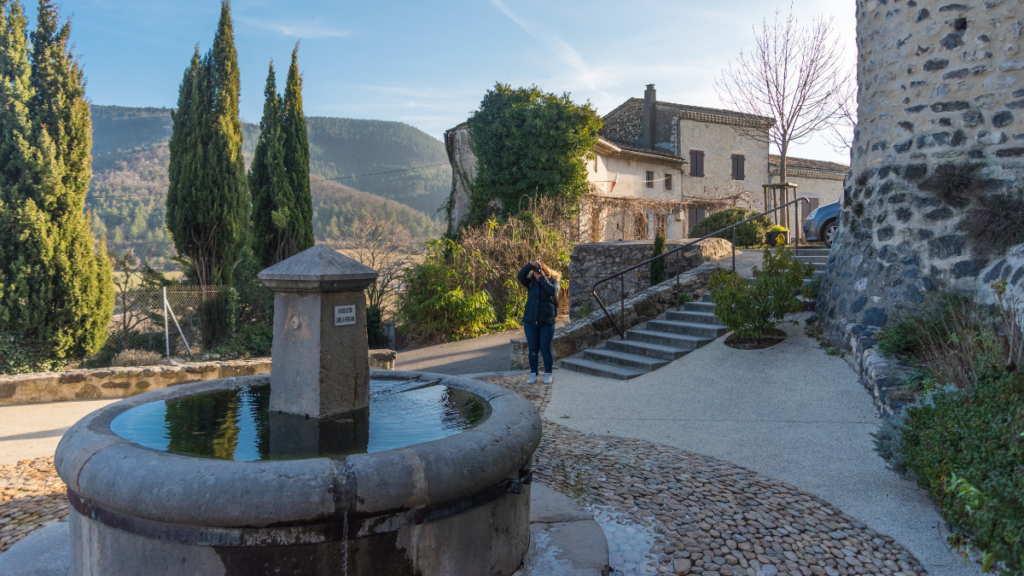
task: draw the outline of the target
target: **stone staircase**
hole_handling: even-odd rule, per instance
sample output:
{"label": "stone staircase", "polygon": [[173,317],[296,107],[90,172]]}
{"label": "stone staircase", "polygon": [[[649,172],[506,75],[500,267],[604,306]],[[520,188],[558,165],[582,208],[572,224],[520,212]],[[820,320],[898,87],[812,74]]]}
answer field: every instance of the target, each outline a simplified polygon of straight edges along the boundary
{"label": "stone staircase", "polygon": [[807,284],[824,275],[826,269],[826,265],[830,252],[828,248],[811,247],[807,248],[802,247],[795,250],[795,260],[814,265],[815,269],[812,279],[805,279],[804,284]]}
{"label": "stone staircase", "polygon": [[565,359],[561,361],[561,368],[590,375],[622,380],[628,380],[657,369],[724,335],[728,331],[714,315],[715,306],[710,299],[710,294],[705,294],[700,302],[686,303],[681,311],[669,310],[662,319],[647,321],[645,329],[632,329],[626,332],[626,340],[615,337],[606,341],[604,348],[585,350],[581,358]]}

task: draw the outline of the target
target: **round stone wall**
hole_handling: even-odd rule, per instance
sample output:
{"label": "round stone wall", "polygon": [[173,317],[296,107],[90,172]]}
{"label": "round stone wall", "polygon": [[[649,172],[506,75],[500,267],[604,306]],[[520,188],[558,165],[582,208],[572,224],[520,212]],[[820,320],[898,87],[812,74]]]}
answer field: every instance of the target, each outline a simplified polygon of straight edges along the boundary
{"label": "round stone wall", "polygon": [[928,292],[953,288],[973,292],[997,277],[1021,281],[1013,266],[997,266],[1000,256],[973,247],[958,226],[981,196],[1017,189],[1024,168],[1024,55],[1021,51],[1024,14],[1017,0],[972,0],[959,3],[910,0],[857,0],[857,28],[859,88],[859,119],[844,196],[839,236],[831,254],[818,308],[830,339],[838,342],[849,322],[881,326],[902,311],[922,305]]}

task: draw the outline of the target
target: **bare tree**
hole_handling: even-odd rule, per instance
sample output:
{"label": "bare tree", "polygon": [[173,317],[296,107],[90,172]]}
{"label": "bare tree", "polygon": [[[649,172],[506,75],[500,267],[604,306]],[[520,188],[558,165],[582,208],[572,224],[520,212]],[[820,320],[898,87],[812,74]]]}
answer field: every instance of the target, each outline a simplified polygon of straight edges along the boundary
{"label": "bare tree", "polygon": [[776,146],[781,156],[780,181],[787,182],[786,162],[790,145],[805,139],[817,132],[830,129],[838,120],[837,97],[849,75],[843,63],[843,46],[834,32],[832,17],[816,16],[809,27],[799,26],[791,4],[789,16],[781,21],[778,9],[773,23],[763,20],[761,32],[754,30],[756,46],[753,54],[744,55],[742,51],[736,64],[723,71],[723,77],[715,80],[715,88],[721,100],[727,105],[745,113],[775,119],[768,136],[770,143]]}
{"label": "bare tree", "polygon": [[359,262],[376,270],[378,274],[377,282],[366,289],[367,305],[383,311],[384,307],[400,287],[400,279],[402,272],[411,262],[413,244],[410,232],[403,226],[387,219],[378,212],[371,212],[356,223],[354,235],[347,243],[348,251]]}
{"label": "bare tree", "polygon": [[837,153],[849,153],[852,148],[858,116],[857,108],[858,86],[855,74],[847,74],[845,83],[836,95],[837,120],[830,128],[829,142]]}

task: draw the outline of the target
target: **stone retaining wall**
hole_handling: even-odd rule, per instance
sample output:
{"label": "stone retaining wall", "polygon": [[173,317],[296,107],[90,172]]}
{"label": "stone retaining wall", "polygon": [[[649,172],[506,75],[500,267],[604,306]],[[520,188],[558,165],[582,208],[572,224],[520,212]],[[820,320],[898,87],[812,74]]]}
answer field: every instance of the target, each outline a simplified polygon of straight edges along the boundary
{"label": "stone retaining wall", "polygon": [[[576,245],[571,256],[569,271],[570,319],[580,317],[580,308],[589,303],[592,312],[598,310],[599,306],[592,296],[591,291],[595,282],[609,275],[639,263],[650,258],[653,250],[653,241],[647,240],[630,241],[600,242]],[[731,254],[732,243],[723,239],[713,238],[704,241],[676,256],[667,257],[666,277],[671,277],[693,269],[705,263],[725,258]],[[625,297],[630,297],[650,287],[650,271],[647,265],[625,276]],[[618,279],[602,285],[598,292],[605,305],[620,301],[620,284]],[[691,240],[671,240],[666,243],[668,251]]]}
{"label": "stone retaining wall", "polygon": [[[62,401],[127,398],[147,391],[177,385],[224,378],[268,374],[271,370],[271,358],[193,363],[173,366],[121,367],[84,370],[74,370],[58,373],[49,372],[0,376],[0,405],[30,404]],[[397,354],[390,350],[371,350],[369,354],[370,368],[392,370]]]}
{"label": "stone retaining wall", "polygon": [[[656,286],[647,289],[624,301],[625,324],[623,332],[649,320],[654,319],[676,304],[676,294],[687,294],[695,301],[708,290],[712,273],[720,268],[716,264],[705,263],[679,276],[678,290],[675,276]],[[598,310],[563,327],[556,329],[552,344],[554,360],[568,357],[595,346],[618,333],[603,311]],[[516,370],[528,369],[528,347],[525,339],[514,339],[510,341],[511,355],[511,369]],[[618,323],[622,312],[621,303],[606,305]]]}
{"label": "stone retaining wall", "polygon": [[905,406],[905,402],[891,401],[887,396],[886,391],[897,386],[914,371],[913,367],[903,361],[882,355],[876,348],[878,341],[876,337],[877,327],[851,323],[845,327],[846,340],[851,352],[844,358],[859,375],[860,381],[871,394],[877,411],[884,419],[893,416]]}

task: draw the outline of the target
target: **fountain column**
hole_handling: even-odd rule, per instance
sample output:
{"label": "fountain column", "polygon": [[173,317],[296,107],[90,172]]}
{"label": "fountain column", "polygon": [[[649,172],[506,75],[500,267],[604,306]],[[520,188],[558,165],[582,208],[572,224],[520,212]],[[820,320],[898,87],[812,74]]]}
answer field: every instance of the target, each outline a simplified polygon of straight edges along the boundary
{"label": "fountain column", "polygon": [[326,418],[369,406],[369,375],[365,296],[363,290],[377,279],[376,271],[324,245],[317,245],[260,272],[258,278],[275,292],[270,411],[319,418]]}

